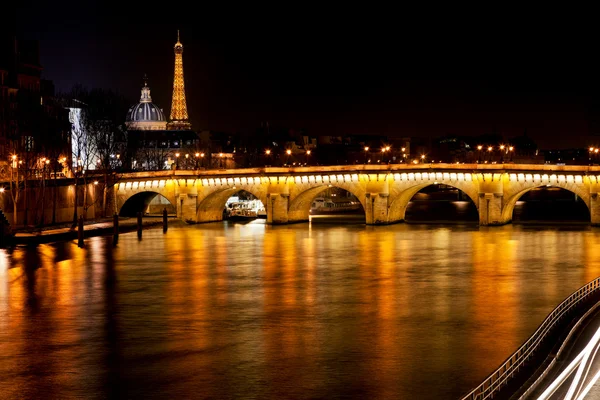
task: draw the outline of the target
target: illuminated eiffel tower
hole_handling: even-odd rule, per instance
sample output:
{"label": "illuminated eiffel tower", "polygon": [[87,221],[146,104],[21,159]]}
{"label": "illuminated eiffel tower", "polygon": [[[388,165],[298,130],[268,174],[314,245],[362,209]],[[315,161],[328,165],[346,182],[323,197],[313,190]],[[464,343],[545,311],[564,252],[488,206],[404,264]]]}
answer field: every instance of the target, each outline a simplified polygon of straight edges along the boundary
{"label": "illuminated eiffel tower", "polygon": [[177,41],[174,47],[175,57],[175,64],[173,90],[172,104],[170,116],[171,121],[167,125],[167,130],[191,130],[191,125],[188,118],[185,93],[182,56],[183,50],[183,46],[179,39],[179,29]]}

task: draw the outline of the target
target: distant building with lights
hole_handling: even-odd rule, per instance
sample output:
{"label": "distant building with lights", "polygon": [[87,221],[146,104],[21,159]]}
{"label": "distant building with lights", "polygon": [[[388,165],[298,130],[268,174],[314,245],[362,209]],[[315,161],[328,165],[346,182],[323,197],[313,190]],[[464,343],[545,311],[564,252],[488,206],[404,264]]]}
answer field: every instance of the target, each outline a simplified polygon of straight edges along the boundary
{"label": "distant building with lights", "polygon": [[139,103],[130,108],[126,117],[126,123],[128,139],[128,158],[131,162],[131,168],[135,170],[153,170],[175,168],[198,168],[201,163],[200,154],[204,154],[200,148],[200,140],[196,132],[192,130],[188,115],[185,92],[183,69],[183,46],[180,41],[178,32],[178,38],[174,47],[175,57],[175,62],[173,86],[173,93],[171,105],[170,122],[166,118],[162,109],[152,102],[150,91],[147,81],[144,82]]}

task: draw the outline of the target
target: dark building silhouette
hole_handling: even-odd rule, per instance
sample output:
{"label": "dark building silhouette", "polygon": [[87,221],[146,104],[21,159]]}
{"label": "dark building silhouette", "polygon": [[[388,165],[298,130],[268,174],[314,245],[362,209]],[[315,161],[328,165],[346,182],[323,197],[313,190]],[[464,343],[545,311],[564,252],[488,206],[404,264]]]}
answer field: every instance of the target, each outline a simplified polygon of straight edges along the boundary
{"label": "dark building silhouette", "polygon": [[68,154],[69,144],[69,126],[68,112],[54,99],[54,87],[51,81],[42,79],[42,68],[39,57],[39,45],[37,41],[19,39],[11,32],[0,37],[0,175],[7,175],[8,158],[15,154],[22,160],[26,160],[28,169],[37,162],[37,158],[48,157],[52,163],[58,162],[57,158],[60,153]]}

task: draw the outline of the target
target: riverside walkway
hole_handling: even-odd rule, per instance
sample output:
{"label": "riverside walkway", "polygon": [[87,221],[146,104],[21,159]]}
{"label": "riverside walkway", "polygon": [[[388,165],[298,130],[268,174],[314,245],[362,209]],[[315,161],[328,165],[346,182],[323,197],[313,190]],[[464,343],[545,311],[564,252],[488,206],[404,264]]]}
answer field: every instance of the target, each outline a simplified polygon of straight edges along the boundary
{"label": "riverside walkway", "polygon": [[[21,228],[16,231],[13,236],[7,239],[7,245],[31,245],[35,244],[78,239],[78,230],[69,224],[62,224],[58,226],[50,226],[43,228]],[[114,233],[113,218],[105,218],[107,219],[84,221],[84,238],[105,235],[110,235]],[[120,217],[119,220],[119,233],[123,233],[136,231],[137,227],[137,219]],[[162,227],[163,222],[162,217],[149,217],[147,216],[142,219],[142,228],[145,229],[157,227]],[[169,217],[169,224],[182,224],[180,220]]]}

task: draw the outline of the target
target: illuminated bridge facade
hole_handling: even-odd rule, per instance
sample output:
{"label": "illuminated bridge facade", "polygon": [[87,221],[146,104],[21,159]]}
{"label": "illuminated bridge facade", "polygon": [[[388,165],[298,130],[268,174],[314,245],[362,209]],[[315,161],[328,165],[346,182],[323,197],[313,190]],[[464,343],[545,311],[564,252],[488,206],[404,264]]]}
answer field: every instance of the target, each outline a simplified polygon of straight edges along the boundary
{"label": "illuminated bridge facade", "polygon": [[561,188],[572,192],[585,202],[590,212],[592,225],[600,225],[600,203],[598,197],[600,173],[600,166],[570,166],[503,164],[431,164],[401,165],[335,166],[284,168],[265,168],[197,171],[161,171],[124,174],[115,186],[114,211],[118,212],[129,202],[137,203],[159,194],[165,197],[176,207],[177,217],[190,222],[209,222],[222,220],[222,213],[227,199],[241,190],[248,191],[264,203],[267,213],[267,222],[273,224],[283,224],[308,221],[311,202],[330,186],[345,189],[359,199],[365,211],[366,224],[388,224],[404,221],[407,206],[413,196],[422,189],[433,184],[442,184],[457,188],[469,196],[478,209],[480,225],[501,225],[511,222],[514,207],[519,198],[534,188],[549,186]]}

